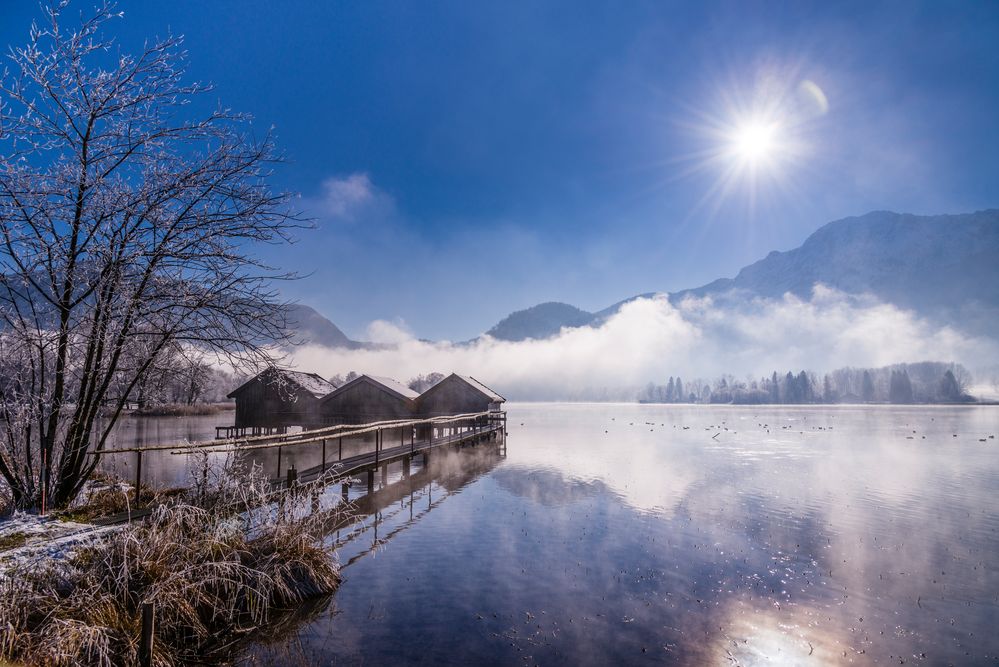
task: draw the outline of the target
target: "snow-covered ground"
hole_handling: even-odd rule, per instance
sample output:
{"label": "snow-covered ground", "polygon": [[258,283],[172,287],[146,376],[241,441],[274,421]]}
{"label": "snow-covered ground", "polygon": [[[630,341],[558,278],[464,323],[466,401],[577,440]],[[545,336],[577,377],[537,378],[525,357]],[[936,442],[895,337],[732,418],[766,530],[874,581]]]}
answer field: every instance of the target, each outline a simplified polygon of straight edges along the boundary
{"label": "snow-covered ground", "polygon": [[[0,520],[0,544],[11,542],[16,545],[6,548],[0,547],[0,577],[13,566],[33,561],[65,559],[73,553],[74,548],[91,541],[101,535],[119,528],[119,526],[97,526],[16,511],[12,516]],[[125,494],[130,494],[132,486],[124,483],[110,485],[99,481],[92,481],[85,485],[73,506],[84,505],[94,493],[111,488],[115,488]]]}

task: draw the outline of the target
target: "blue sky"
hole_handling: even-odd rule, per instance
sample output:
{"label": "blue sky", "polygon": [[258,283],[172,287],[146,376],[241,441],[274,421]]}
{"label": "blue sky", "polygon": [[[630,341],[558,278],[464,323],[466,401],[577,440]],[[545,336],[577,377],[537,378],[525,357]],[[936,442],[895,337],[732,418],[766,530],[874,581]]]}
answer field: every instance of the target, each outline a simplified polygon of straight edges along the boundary
{"label": "blue sky", "polygon": [[[261,128],[273,126],[289,161],[276,176],[276,186],[302,193],[302,209],[318,221],[291,249],[261,249],[274,262],[310,275],[285,288],[286,295],[313,306],[355,337],[375,318],[401,322],[419,337],[461,339],[476,335],[513,310],[554,299],[595,310],[638,293],[689,288],[734,272],[772,250],[793,248],[824,222],[877,209],[922,213],[961,212],[997,206],[999,164],[999,5],[992,3],[871,3],[307,2],[125,2],[117,33],[126,48],[168,30],[186,36],[191,78],[214,82],[219,101],[253,115]],[[764,119],[777,149],[749,166],[731,151],[741,132]],[[0,2],[0,43],[23,43],[36,3]]]}

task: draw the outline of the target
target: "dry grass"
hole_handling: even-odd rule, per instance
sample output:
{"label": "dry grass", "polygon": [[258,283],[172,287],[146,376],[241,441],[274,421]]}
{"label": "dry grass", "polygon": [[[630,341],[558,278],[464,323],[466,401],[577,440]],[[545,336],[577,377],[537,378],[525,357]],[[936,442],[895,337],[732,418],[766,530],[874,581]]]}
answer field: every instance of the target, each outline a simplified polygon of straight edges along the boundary
{"label": "dry grass", "polygon": [[24,545],[27,539],[27,534],[23,532],[18,531],[2,535],[0,535],[0,551],[16,548]]}
{"label": "dry grass", "polygon": [[134,523],[64,560],[26,566],[0,580],[0,660],[55,666],[84,664],[105,665],[133,664],[137,658],[141,603],[152,602],[156,607],[155,664],[165,666],[203,660],[238,637],[267,626],[286,609],[314,596],[332,593],[339,583],[339,567],[332,553],[323,547],[318,528],[325,517],[305,511],[298,499],[286,498],[280,509],[264,502],[267,491],[264,477],[257,469],[238,476],[230,471],[205,478],[189,499],[176,498],[156,507],[147,521]]}
{"label": "dry grass", "polygon": [[[66,509],[53,512],[53,516],[61,520],[84,523],[88,523],[100,518],[104,518],[128,511],[136,506],[130,491],[126,489],[110,488],[105,488],[92,492],[86,502]],[[139,504],[143,505],[152,500],[152,494],[143,488]]]}

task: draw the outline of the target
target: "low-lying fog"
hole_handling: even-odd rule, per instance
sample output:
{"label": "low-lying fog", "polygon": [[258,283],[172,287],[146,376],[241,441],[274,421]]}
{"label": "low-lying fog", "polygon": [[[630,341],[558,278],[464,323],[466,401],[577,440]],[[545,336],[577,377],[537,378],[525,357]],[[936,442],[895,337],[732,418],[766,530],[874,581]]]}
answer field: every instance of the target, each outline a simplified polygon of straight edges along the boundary
{"label": "low-lying fog", "polygon": [[768,376],[772,371],[808,370],[820,373],[847,366],[870,367],[927,360],[962,363],[974,373],[977,394],[995,393],[999,378],[999,343],[994,339],[966,335],[955,325],[934,323],[872,297],[855,297],[818,284],[808,300],[789,295],[777,300],[733,296],[689,298],[674,307],[665,296],[638,299],[625,305],[601,326],[566,329],[548,340],[502,341],[485,336],[467,344],[417,340],[402,322],[375,321],[368,327],[368,337],[375,342],[391,344],[382,350],[333,349],[307,345],[295,349],[291,357],[297,367],[329,377],[349,370],[406,379],[432,371],[472,374],[510,398],[521,400],[634,400],[637,387],[672,376],[711,379],[727,373],[739,378]]}

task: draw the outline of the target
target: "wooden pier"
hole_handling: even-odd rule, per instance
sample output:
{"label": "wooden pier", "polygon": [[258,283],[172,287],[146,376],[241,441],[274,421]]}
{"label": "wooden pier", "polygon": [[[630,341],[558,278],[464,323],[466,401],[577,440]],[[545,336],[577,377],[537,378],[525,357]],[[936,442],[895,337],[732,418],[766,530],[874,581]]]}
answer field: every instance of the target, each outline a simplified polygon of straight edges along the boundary
{"label": "wooden pier", "polygon": [[[413,458],[419,454],[425,467],[434,451],[446,448],[459,448],[488,440],[497,441],[505,455],[506,413],[500,410],[490,410],[485,412],[439,416],[428,418],[389,420],[365,424],[341,425],[297,432],[209,441],[184,445],[157,445],[96,452],[100,456],[131,453],[135,455],[135,493],[138,498],[142,480],[143,452],[168,452],[173,455],[232,453],[242,453],[270,449],[277,449],[276,476],[269,480],[274,491],[307,484],[329,485],[339,481],[343,486],[342,492],[345,498],[351,478],[365,474],[369,493],[375,489],[375,474],[380,468],[383,486],[388,474],[388,465],[402,461],[403,478],[408,478]],[[286,447],[311,446],[320,452],[320,464],[300,471],[291,466],[282,468],[282,453]],[[343,457],[344,439],[374,436],[374,448]]]}
{"label": "wooden pier", "polygon": [[279,476],[271,481],[274,488],[287,487],[288,483],[306,483],[317,480],[332,470],[338,478],[350,478],[367,472],[367,486],[369,491],[373,490],[375,472],[381,468],[383,481],[387,474],[387,468],[390,464],[402,461],[403,478],[409,477],[411,462],[419,454],[425,467],[433,450],[450,447],[458,448],[483,441],[501,439],[505,426],[502,422],[470,427],[436,437],[417,440],[413,434],[408,443],[404,441],[396,445],[386,446],[380,433],[376,437],[376,449],[346,458],[340,456],[327,458],[325,445],[323,460],[319,465],[300,471],[291,476]]}

